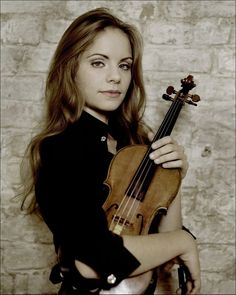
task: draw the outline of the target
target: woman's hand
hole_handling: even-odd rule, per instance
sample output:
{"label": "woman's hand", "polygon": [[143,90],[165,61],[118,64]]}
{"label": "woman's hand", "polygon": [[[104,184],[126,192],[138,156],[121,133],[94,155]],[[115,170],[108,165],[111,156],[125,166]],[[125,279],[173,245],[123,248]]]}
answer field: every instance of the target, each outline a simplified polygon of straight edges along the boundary
{"label": "woman's hand", "polygon": [[[201,286],[201,285],[200,264],[196,241],[189,234],[185,232],[185,236],[186,236],[188,241],[185,240],[187,239],[182,239],[185,244],[186,248],[183,252],[179,257],[180,259],[188,269],[190,276],[187,280],[187,294],[199,294]],[[176,293],[180,295],[180,289],[178,289]]]}
{"label": "woman's hand", "polygon": [[[152,144],[152,148],[154,151],[150,154],[150,158],[157,164],[161,164],[163,168],[181,168],[181,174],[182,178],[184,178],[187,172],[189,164],[188,163],[186,155],[185,155],[183,146],[179,145],[172,137],[168,136],[166,136],[156,141]],[[148,135],[150,141],[153,139],[154,135],[151,131]]]}

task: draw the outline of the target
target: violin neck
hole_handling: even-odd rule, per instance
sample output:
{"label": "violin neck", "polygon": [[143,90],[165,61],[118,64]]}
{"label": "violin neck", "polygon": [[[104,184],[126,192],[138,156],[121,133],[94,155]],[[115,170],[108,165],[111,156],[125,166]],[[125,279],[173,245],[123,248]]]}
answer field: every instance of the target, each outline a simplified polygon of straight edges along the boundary
{"label": "violin neck", "polygon": [[154,137],[151,144],[155,141],[163,137],[168,136],[170,135],[172,131],[178,117],[183,105],[183,102],[180,100],[175,100],[172,104],[165,117],[162,123]]}
{"label": "violin neck", "polygon": [[149,157],[149,155],[153,150],[151,146],[153,142],[165,136],[170,135],[183,105],[183,101],[176,100],[172,104],[165,117],[160,127],[154,137],[137,170],[126,192],[126,195],[131,196],[141,201],[144,199],[145,195],[156,169],[156,164]]}

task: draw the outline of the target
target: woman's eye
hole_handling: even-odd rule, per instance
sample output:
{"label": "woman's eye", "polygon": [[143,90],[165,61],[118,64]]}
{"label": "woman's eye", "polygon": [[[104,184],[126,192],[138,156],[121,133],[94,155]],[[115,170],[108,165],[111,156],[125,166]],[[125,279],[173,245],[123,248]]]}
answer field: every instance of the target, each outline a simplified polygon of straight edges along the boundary
{"label": "woman's eye", "polygon": [[101,61],[95,61],[91,62],[91,65],[96,68],[100,68],[104,66],[104,63]]}
{"label": "woman's eye", "polygon": [[131,65],[126,63],[124,64],[120,64],[120,68],[121,68],[126,71],[129,71],[131,69]]}

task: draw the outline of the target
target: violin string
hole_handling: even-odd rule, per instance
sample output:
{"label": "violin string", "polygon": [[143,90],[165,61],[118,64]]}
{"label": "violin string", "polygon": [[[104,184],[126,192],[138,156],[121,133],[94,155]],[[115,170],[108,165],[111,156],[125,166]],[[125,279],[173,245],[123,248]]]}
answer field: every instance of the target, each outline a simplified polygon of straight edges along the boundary
{"label": "violin string", "polygon": [[[160,137],[158,138],[161,138],[167,135],[166,132],[169,130],[170,124],[173,122],[169,121],[169,124],[167,129],[165,131],[164,128],[160,134]],[[176,112],[178,112],[178,107],[181,105],[176,105],[176,107],[173,112],[174,112],[174,117],[176,116]],[[147,165],[149,164],[148,170],[147,173],[148,173],[152,165],[152,162],[147,163],[149,162],[147,162],[146,166]]]}
{"label": "violin string", "polygon": [[[147,178],[149,172],[152,166],[152,162],[147,161],[145,165],[141,175],[140,175],[139,179],[142,178],[143,177],[142,181],[140,185],[139,184],[139,189],[137,195],[139,194],[145,181]],[[168,124],[168,127],[165,131],[164,128],[160,134],[160,138],[165,136],[165,132],[167,132],[169,128],[171,123],[173,122],[171,121],[173,117],[172,116],[167,124]],[[175,106],[177,107],[173,110],[172,114],[173,116],[173,112],[175,117],[177,110],[178,112],[178,106]],[[135,211],[134,209],[131,219],[132,219],[135,213]],[[145,172],[145,171],[147,167],[147,171]],[[144,172],[145,173],[144,177],[143,176]],[[134,199],[136,199],[135,197]]]}
{"label": "violin string", "polygon": [[[126,192],[130,191],[129,190],[135,182],[135,179],[139,173],[142,168],[142,173],[139,175],[138,180],[134,186],[130,196],[127,195],[127,192],[125,195],[122,200],[122,201],[119,206],[115,215],[114,215],[110,226],[112,227],[112,225],[115,220],[115,219],[125,200],[127,197],[127,201],[121,213],[117,222],[119,224],[123,214],[127,207],[130,202],[133,199],[133,203],[132,204],[129,208],[128,215],[127,213],[126,218],[123,218],[123,222],[122,226],[124,226],[126,222],[128,217],[134,206],[136,200],[141,190],[142,186],[145,181],[149,171],[150,171],[151,166],[149,161],[149,153],[151,149],[151,144],[149,148],[149,149],[146,153],[143,160],[142,159],[142,163],[146,162],[143,168],[142,166],[143,164],[140,165],[135,175],[128,188]],[[167,131],[169,128],[173,117],[173,113],[175,114],[177,110],[175,110],[179,107],[177,103],[173,103],[171,108],[168,111],[159,129],[159,130],[163,131],[160,134],[159,138],[161,138],[163,133]],[[145,174],[144,178],[140,186],[140,180],[143,176],[143,174],[148,164],[149,164],[148,170]],[[136,196],[137,197],[131,199],[131,197],[134,193],[137,188],[138,186],[138,191],[136,192]],[[167,123],[168,128],[165,130],[163,127],[164,123],[166,125]],[[136,209],[134,210],[133,211],[132,218],[135,213],[137,209],[138,205],[136,205]],[[153,142],[155,139],[156,141],[155,136]]]}
{"label": "violin string", "polygon": [[[123,223],[122,225],[123,227],[134,205],[137,198],[138,197],[133,198],[131,199],[132,194],[134,194],[134,193],[137,188],[139,181],[142,177],[145,170],[148,164],[149,157],[149,153],[146,153],[146,154],[142,162],[143,164],[146,160],[146,162],[143,169],[141,166],[142,166],[141,164],[138,170],[142,170],[141,174],[136,182],[136,183],[132,191],[130,196],[125,195],[120,205],[117,210],[117,212],[118,212],[121,207],[124,201],[128,196],[127,200],[126,205],[125,205],[121,214],[117,222],[119,224],[123,214],[127,207],[129,202],[133,199],[133,203],[129,208],[128,214],[126,214],[126,218],[123,218]],[[172,106],[167,113],[164,120],[159,129],[159,131],[164,124],[168,126],[168,130],[170,126],[171,122],[173,118],[173,113],[175,114],[177,110],[176,110],[178,107],[177,102],[176,104],[172,104]],[[144,178],[143,182],[141,182],[141,186],[139,185],[137,196],[140,192],[143,184],[150,169],[148,166],[148,170],[145,175]],[[128,193],[129,189],[135,181],[134,182],[135,176],[128,187],[127,191]],[[113,223],[117,215],[117,213],[116,213],[113,218],[111,224]],[[160,136],[161,139],[163,133],[165,129],[163,127]],[[137,176],[139,171],[137,171],[136,174]],[[131,215],[133,216],[135,212],[136,211]]]}
{"label": "violin string", "polygon": [[[121,202],[118,207],[116,212],[113,217],[110,225],[110,229],[112,229],[113,224],[117,216],[117,212],[119,211],[123,204],[127,196],[127,194],[125,194]],[[119,224],[120,221],[122,217],[120,216],[117,222]],[[124,213],[124,208],[123,211]]]}

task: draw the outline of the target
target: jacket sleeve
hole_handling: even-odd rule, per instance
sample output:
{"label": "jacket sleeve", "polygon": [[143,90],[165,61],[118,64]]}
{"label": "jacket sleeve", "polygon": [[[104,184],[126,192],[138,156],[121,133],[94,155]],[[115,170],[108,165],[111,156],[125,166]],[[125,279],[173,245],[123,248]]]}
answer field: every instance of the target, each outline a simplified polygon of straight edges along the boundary
{"label": "jacket sleeve", "polygon": [[[42,216],[56,239],[58,244],[73,258],[85,263],[95,270],[98,274],[102,283],[103,288],[108,288],[116,285],[140,265],[139,261],[123,246],[123,238],[109,231],[105,214],[101,206],[98,201],[100,188],[98,183],[89,181],[95,179],[94,174],[97,173],[96,162],[94,168],[85,155],[86,151],[77,151],[76,155],[65,147],[59,145],[44,143],[41,148],[41,165],[36,186],[36,196]],[[115,278],[112,282],[108,281],[110,277]]]}

